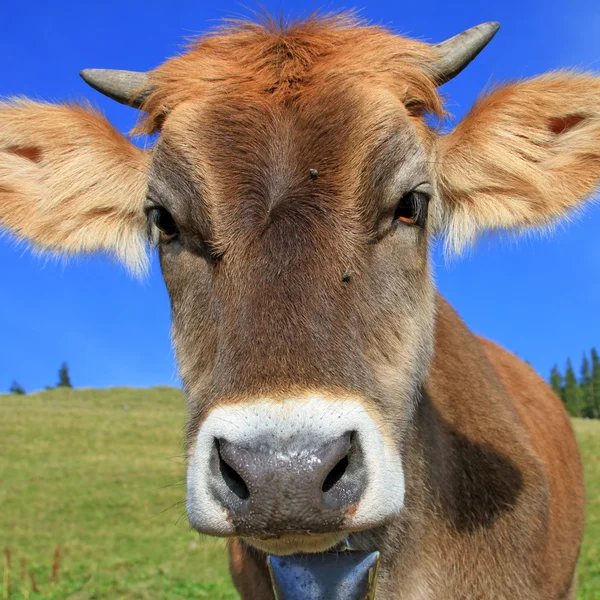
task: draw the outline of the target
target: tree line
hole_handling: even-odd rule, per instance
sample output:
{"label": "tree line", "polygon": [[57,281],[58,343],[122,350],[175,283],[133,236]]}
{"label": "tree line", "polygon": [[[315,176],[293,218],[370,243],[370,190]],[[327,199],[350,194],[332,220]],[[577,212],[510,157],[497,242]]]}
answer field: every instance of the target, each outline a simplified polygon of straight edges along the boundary
{"label": "tree line", "polygon": [[[562,401],[571,416],[592,419],[600,419],[600,358],[596,349],[592,347],[589,359],[586,352],[583,356],[578,376],[573,367],[571,359],[567,359],[564,375],[556,365],[551,369],[549,383],[553,390]],[[54,387],[59,388],[63,387],[72,388],[68,365],[65,361],[60,367],[58,373],[58,382]],[[17,381],[13,381],[9,391],[14,394],[26,394],[25,389]],[[53,389],[50,385],[45,389]]]}
{"label": "tree line", "polygon": [[[58,382],[54,387],[59,388],[73,388],[71,381],[68,366],[66,362],[63,362],[59,369],[58,374]],[[22,395],[26,394],[26,391],[22,385],[14,379],[8,391],[13,394]],[[53,389],[54,386],[46,386],[46,389]]]}
{"label": "tree line", "polygon": [[570,416],[594,419],[600,419],[600,358],[596,349],[592,347],[589,358],[586,352],[583,356],[578,375],[573,367],[571,360],[567,359],[564,376],[556,364],[551,370],[549,382],[553,390],[563,402]]}

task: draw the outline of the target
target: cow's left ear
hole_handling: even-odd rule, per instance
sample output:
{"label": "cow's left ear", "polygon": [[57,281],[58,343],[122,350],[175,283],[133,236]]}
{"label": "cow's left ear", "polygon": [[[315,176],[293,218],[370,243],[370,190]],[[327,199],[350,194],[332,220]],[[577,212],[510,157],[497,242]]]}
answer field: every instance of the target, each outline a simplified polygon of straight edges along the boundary
{"label": "cow's left ear", "polygon": [[37,247],[59,255],[103,250],[114,254],[135,271],[143,271],[146,261],[146,221],[143,209],[146,194],[149,154],[134,145],[111,126],[106,119],[95,111],[79,105],[55,105],[24,100],[0,103],[0,231],[6,229]]}
{"label": "cow's left ear", "polygon": [[549,224],[594,194],[600,182],[600,78],[589,75],[556,72],[525,81],[503,86],[482,97],[453,131],[440,139],[439,179],[444,202],[445,230],[450,250],[459,250],[481,231],[499,229],[524,229]]}

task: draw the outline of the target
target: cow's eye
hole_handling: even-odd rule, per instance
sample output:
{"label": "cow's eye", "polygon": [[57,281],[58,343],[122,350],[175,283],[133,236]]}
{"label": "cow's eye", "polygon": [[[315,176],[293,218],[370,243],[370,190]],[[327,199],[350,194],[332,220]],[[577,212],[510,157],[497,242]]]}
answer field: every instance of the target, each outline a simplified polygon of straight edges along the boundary
{"label": "cow's eye", "polygon": [[161,207],[155,206],[148,210],[148,222],[150,230],[150,238],[152,239],[156,237],[156,233],[151,230],[154,228],[158,231],[158,243],[167,243],[177,238],[179,234],[179,230],[171,214],[165,209]]}
{"label": "cow's eye", "polygon": [[402,197],[396,207],[394,215],[394,223],[400,222],[409,225],[423,227],[425,223],[427,215],[428,195],[423,192],[413,190]]}

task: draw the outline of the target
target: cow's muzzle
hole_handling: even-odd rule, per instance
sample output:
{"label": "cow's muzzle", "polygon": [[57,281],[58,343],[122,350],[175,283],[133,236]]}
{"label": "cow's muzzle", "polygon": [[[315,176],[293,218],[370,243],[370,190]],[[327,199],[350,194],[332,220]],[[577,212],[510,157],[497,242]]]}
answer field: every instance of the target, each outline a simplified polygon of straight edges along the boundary
{"label": "cow's muzzle", "polygon": [[376,526],[395,516],[403,505],[404,481],[401,461],[392,444],[386,443],[381,431],[359,400],[334,400],[314,396],[280,401],[263,401],[220,407],[212,411],[200,429],[188,470],[188,513],[192,526],[204,533],[226,536],[242,536],[250,543],[270,553],[318,552],[337,545],[346,532]]}

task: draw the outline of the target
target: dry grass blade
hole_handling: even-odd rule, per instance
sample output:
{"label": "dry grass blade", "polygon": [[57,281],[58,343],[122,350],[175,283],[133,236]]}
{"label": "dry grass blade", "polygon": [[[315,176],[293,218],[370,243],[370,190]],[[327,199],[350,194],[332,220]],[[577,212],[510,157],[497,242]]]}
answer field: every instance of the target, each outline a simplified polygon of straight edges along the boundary
{"label": "dry grass blade", "polygon": [[33,592],[36,593],[40,593],[40,590],[37,584],[37,580],[36,579],[34,571],[30,571],[31,587]]}
{"label": "dry grass blade", "polygon": [[3,600],[8,600],[9,594],[10,572],[10,567],[11,557],[10,550],[7,546],[4,549],[4,564],[3,587]]}
{"label": "dry grass blade", "polygon": [[54,557],[52,565],[51,578],[51,590],[54,590],[57,582],[60,565],[61,561],[61,547],[57,546],[54,553]]}
{"label": "dry grass blade", "polygon": [[24,599],[27,600],[29,597],[29,588],[27,578],[27,563],[25,558],[21,558],[20,561],[21,573],[20,571],[21,587],[21,593]]}

